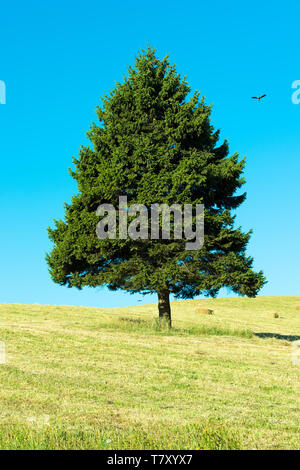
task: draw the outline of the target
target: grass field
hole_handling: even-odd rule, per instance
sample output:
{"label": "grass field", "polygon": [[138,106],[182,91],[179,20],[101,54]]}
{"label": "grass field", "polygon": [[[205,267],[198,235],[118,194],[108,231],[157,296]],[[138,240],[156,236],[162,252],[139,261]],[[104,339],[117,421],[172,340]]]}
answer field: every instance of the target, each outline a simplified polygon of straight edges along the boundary
{"label": "grass field", "polygon": [[[6,344],[6,364],[0,365],[0,449],[255,449],[300,449],[300,361],[292,361],[292,342],[300,339],[300,297],[259,297],[255,299],[233,298],[210,300],[178,301],[172,303],[174,330],[162,330],[155,321],[157,305],[151,305],[114,309],[8,304],[0,304],[0,340]],[[214,309],[214,315],[196,314],[197,307]]]}

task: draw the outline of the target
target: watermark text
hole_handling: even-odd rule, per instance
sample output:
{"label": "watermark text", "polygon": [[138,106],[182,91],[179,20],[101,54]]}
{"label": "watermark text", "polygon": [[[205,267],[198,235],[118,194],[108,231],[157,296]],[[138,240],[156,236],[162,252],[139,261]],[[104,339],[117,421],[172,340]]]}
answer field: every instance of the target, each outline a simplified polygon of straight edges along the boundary
{"label": "watermark text", "polygon": [[146,240],[156,240],[160,239],[165,240],[171,240],[171,231],[175,240],[190,240],[185,243],[186,250],[199,250],[203,247],[204,241],[204,204],[195,204],[194,209],[192,204],[174,204],[170,206],[166,204],[152,204],[149,208],[142,204],[134,204],[128,207],[127,202],[127,196],[120,196],[118,210],[111,204],[102,204],[97,208],[96,215],[103,218],[98,223],[96,229],[96,233],[99,239],[118,239],[124,240],[128,238],[135,240],[139,239]]}
{"label": "watermark text", "polygon": [[6,85],[4,81],[0,80],[0,104],[6,104]]}

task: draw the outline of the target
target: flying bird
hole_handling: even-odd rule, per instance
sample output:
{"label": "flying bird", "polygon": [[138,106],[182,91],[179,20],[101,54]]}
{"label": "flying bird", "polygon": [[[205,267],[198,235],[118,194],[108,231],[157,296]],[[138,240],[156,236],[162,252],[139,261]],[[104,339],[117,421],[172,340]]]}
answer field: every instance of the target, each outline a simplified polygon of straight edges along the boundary
{"label": "flying bird", "polygon": [[257,97],[258,96],[253,96],[252,99],[257,99],[259,101],[267,95],[265,94],[262,95]]}

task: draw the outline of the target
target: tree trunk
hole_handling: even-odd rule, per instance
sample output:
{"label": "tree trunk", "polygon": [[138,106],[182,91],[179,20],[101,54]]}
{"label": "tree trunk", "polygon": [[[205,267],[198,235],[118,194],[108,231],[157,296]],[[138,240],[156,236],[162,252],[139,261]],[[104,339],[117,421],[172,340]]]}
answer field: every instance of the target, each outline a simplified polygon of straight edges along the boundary
{"label": "tree trunk", "polygon": [[158,302],[159,318],[161,322],[167,323],[170,328],[171,326],[171,313],[169,297],[169,289],[165,289],[163,290],[158,291]]}

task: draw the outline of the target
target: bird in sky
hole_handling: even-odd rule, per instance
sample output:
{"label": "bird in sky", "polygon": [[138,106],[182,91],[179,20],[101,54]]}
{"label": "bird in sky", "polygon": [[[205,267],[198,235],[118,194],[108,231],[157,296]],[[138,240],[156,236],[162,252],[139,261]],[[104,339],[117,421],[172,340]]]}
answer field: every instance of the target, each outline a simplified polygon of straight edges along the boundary
{"label": "bird in sky", "polygon": [[257,99],[259,101],[267,95],[265,94],[264,94],[260,96],[253,96],[252,99]]}

